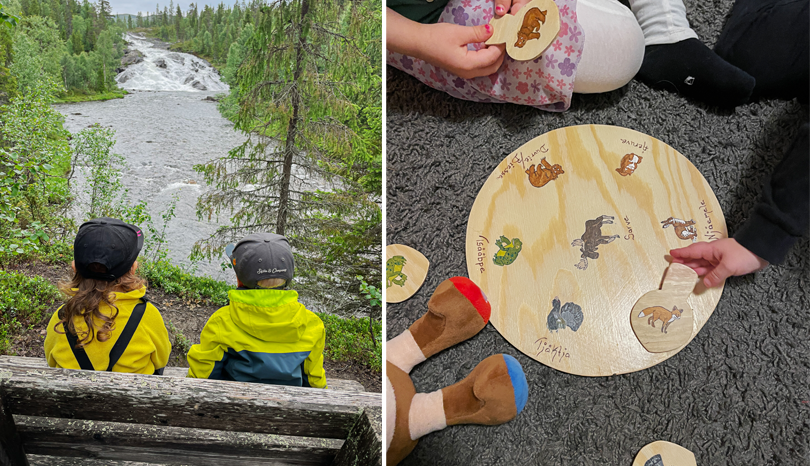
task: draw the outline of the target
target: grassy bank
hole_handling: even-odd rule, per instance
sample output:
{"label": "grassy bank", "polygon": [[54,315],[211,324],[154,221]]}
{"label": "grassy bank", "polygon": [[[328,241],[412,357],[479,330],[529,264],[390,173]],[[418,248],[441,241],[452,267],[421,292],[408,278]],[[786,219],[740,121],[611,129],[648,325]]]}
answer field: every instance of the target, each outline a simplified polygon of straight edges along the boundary
{"label": "grassy bank", "polygon": [[73,103],[93,101],[105,101],[115,99],[124,98],[125,95],[130,94],[125,90],[121,89],[117,89],[103,93],[85,93],[76,91],[72,91],[58,97],[55,103]]}
{"label": "grassy bank", "polygon": [[[39,325],[43,325],[58,304],[65,299],[57,289],[55,279],[4,270],[2,268],[19,268],[21,264],[30,263],[65,264],[70,262],[72,254],[70,245],[62,243],[43,248],[37,256],[16,257],[12,265],[10,257],[0,257],[0,354],[14,354],[14,338]],[[325,356],[332,361],[354,361],[380,374],[382,360],[381,349],[382,329],[380,321],[372,320],[375,342],[370,338],[368,318],[345,318],[316,312],[323,321],[326,328],[326,339]],[[228,302],[227,293],[233,286],[209,278],[190,275],[182,269],[167,262],[142,260],[139,273],[148,280],[150,289],[157,289],[175,296],[183,302],[193,306],[201,304],[224,307]]]}

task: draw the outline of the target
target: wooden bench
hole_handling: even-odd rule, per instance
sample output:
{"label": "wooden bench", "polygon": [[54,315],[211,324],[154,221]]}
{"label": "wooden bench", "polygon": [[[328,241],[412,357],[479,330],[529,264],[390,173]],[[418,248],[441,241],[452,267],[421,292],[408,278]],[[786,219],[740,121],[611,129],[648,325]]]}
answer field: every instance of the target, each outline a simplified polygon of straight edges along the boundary
{"label": "wooden bench", "polygon": [[175,368],[160,376],[57,369],[49,368],[42,359],[0,356],[0,466],[35,464],[121,464],[248,465],[271,464],[340,465],[381,465],[381,394],[357,391],[358,383],[351,381],[328,380],[329,390],[183,378],[184,372]]}

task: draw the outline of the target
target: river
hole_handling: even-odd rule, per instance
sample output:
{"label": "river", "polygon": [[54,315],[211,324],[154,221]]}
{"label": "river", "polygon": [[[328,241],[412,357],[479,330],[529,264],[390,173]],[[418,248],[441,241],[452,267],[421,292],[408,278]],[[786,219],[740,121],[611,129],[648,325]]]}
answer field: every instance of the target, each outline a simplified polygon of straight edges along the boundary
{"label": "river", "polygon": [[[107,101],[57,105],[57,109],[65,116],[65,128],[74,133],[96,123],[115,130],[116,143],[112,151],[124,157],[127,167],[124,171],[122,181],[133,204],[145,199],[154,222],[160,226],[162,213],[166,211],[177,195],[176,216],[166,228],[167,245],[170,261],[198,274],[234,283],[233,272],[220,269],[224,258],[200,262],[192,269],[189,257],[193,244],[214,232],[218,225],[227,224],[229,218],[212,219],[212,223],[198,220],[196,214],[197,198],[209,189],[200,175],[193,170],[193,166],[225,155],[245,140],[244,136],[234,130],[232,124],[220,115],[215,102],[205,99],[209,96],[225,93],[228,89],[211,66],[194,56],[165,50],[160,45],[128,34],[127,38],[131,49],[138,49],[144,56],[142,62],[130,66],[117,77],[120,86],[131,93],[124,98]],[[82,174],[80,170],[76,177],[77,192],[81,192]],[[81,214],[78,210],[75,215],[79,222]]]}

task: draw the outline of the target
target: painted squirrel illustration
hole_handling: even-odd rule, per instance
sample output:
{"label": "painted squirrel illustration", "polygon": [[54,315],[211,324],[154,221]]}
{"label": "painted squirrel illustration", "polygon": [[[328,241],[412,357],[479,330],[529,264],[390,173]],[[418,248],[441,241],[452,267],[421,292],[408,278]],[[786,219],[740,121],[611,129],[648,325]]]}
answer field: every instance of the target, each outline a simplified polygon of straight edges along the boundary
{"label": "painted squirrel illustration", "polygon": [[620,167],[615,170],[623,176],[632,175],[637,167],[642,161],[642,157],[633,153],[631,153],[624,156],[621,161]]}
{"label": "painted squirrel illustration", "polygon": [[552,165],[544,158],[541,159],[541,164],[537,164],[536,169],[534,163],[525,171],[529,176],[529,180],[532,186],[537,187],[542,187],[552,180],[556,180],[559,175],[565,173],[559,164]]}
{"label": "painted squirrel illustration", "polygon": [[523,48],[527,41],[540,38],[540,33],[536,31],[545,23],[547,10],[542,11],[537,7],[532,7],[526,14],[523,19],[523,22],[517,36],[517,41],[514,47]]}

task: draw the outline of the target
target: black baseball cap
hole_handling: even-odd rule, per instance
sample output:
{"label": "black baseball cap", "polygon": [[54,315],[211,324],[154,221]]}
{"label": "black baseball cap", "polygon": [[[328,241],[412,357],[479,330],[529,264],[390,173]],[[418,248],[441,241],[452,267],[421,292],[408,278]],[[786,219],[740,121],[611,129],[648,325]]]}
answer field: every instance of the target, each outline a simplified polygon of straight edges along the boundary
{"label": "black baseball cap", "polygon": [[238,279],[246,288],[258,288],[258,282],[270,278],[280,278],[285,280],[285,285],[289,285],[293,277],[294,267],[294,261],[292,251],[287,238],[281,235],[270,233],[258,233],[247,236],[235,244],[226,245],[226,254],[230,259]]}
{"label": "black baseball cap", "polygon": [[[97,218],[84,223],[80,227],[74,242],[74,258],[76,270],[82,277],[110,281],[120,278],[130,271],[142,248],[144,239],[141,229],[117,219],[109,218]],[[94,272],[88,269],[89,264],[97,263],[106,267],[107,273]]]}

